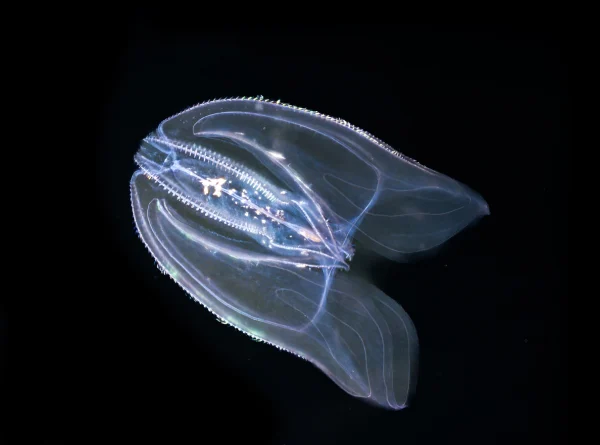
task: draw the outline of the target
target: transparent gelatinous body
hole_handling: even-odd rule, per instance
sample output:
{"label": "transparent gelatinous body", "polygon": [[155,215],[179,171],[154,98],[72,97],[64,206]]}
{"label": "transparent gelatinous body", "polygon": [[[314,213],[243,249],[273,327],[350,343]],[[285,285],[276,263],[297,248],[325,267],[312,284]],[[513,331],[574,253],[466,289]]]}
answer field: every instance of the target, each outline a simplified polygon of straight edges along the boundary
{"label": "transparent gelatinous body", "polygon": [[259,98],[240,98],[210,101],[191,108],[162,122],[157,130],[144,139],[134,161],[140,166],[131,179],[131,196],[135,222],[142,239],[163,270],[196,299],[225,322],[258,339],[309,360],[349,394],[390,409],[404,408],[416,384],[418,338],[411,320],[399,304],[370,283],[352,274],[353,241],[390,259],[401,260],[408,255],[433,249],[488,212],[487,204],[478,194],[456,181],[408,159],[374,137],[344,121],[304,109]]}

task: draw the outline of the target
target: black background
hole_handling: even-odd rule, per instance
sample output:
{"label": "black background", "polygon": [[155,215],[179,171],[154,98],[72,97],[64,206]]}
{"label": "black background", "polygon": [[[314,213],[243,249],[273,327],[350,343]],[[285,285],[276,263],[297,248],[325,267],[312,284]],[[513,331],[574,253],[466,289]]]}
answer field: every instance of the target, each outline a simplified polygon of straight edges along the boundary
{"label": "black background", "polygon": [[[40,437],[62,438],[78,423],[90,438],[126,438],[140,443],[156,439],[166,443],[213,443],[302,444],[557,443],[567,440],[567,238],[570,134],[570,104],[565,47],[555,32],[494,26],[335,25],[314,27],[264,25],[219,27],[202,24],[182,12],[176,21],[157,14],[135,14],[113,26],[105,38],[107,62],[102,62],[104,87],[97,130],[96,179],[98,229],[94,254],[101,266],[89,270],[90,291],[72,311],[89,328],[78,335],[70,328],[74,314],[66,310],[55,316],[56,325],[62,327],[41,342],[52,346],[53,365],[37,376],[36,387],[41,393]],[[487,200],[492,214],[454,239],[436,257],[417,264],[383,264],[376,274],[376,284],[405,308],[416,325],[421,347],[419,381],[413,404],[405,411],[391,412],[369,406],[347,395],[312,365],[241,334],[219,322],[159,271],[135,233],[127,184],[134,170],[133,155],[141,138],[154,129],[161,120],[196,103],[215,98],[259,95],[340,117],[376,135],[405,154],[474,188]],[[52,400],[66,400],[67,409]]]}

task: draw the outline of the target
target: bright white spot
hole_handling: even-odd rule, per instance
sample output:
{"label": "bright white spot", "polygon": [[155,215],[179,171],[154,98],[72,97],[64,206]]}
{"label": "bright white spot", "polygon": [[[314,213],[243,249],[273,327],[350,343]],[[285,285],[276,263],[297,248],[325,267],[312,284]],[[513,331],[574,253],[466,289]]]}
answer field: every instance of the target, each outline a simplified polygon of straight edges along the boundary
{"label": "bright white spot", "polygon": [[222,185],[226,182],[226,178],[211,178],[207,179],[201,179],[200,183],[201,182],[203,186],[203,191],[206,196],[209,192],[209,187],[214,187],[214,191],[213,195],[217,197],[221,197],[221,189]]}
{"label": "bright white spot", "polygon": [[281,153],[273,151],[269,151],[268,154],[274,158],[279,159],[285,159],[285,158]]}

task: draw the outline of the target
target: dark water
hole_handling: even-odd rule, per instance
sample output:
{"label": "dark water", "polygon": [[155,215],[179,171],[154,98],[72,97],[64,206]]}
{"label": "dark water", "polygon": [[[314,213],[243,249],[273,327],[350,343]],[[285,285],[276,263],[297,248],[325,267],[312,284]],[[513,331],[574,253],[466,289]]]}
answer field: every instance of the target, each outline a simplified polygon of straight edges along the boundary
{"label": "dark water", "polygon": [[[84,391],[81,409],[90,414],[83,424],[89,438],[126,438],[136,443],[156,439],[164,443],[353,444],[471,444],[560,443],[567,440],[567,384],[568,202],[570,143],[570,103],[565,50],[558,35],[508,28],[371,25],[305,27],[293,26],[205,26],[214,19],[188,17],[182,15],[137,14],[115,25],[106,75],[105,94],[98,123],[96,168],[97,216],[101,218],[98,255],[105,269],[91,272],[99,297],[83,311],[100,332],[102,347],[93,351],[97,366],[85,370],[85,378],[76,385],[61,371],[77,361],[75,352],[86,347],[86,338],[74,338],[60,347],[64,360],[52,373],[63,389],[46,389],[50,398]],[[207,98],[260,95],[343,118],[381,138],[401,152],[472,187],[486,199],[492,214],[450,241],[435,256],[413,264],[393,264],[384,260],[372,271],[377,286],[400,303],[411,316],[420,340],[419,382],[412,406],[400,412],[383,411],[348,396],[309,363],[255,341],[220,323],[159,271],[136,235],[130,208],[128,182],[135,168],[132,159],[141,139],[164,118]],[[69,427],[58,411],[45,419],[48,438],[60,438]]]}

